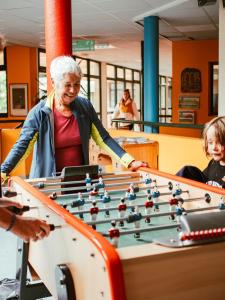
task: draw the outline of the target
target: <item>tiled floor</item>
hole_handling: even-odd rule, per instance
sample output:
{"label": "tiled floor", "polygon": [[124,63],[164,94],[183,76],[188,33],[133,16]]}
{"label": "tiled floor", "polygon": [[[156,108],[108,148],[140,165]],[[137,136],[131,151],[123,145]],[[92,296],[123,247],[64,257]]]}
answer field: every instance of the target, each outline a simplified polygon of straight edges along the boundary
{"label": "tiled floor", "polygon": [[[4,278],[15,279],[16,267],[17,241],[17,237],[9,232],[7,232],[4,230],[0,229],[0,281],[4,279]],[[49,298],[45,298],[42,300],[54,300],[53,297],[47,297]]]}

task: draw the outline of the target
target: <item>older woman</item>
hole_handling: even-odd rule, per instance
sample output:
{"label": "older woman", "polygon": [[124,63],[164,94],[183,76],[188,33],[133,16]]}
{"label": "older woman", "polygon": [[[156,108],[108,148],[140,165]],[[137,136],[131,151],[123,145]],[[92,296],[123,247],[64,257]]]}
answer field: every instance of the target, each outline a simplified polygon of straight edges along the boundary
{"label": "older woman", "polygon": [[51,62],[50,73],[52,80],[53,90],[46,100],[40,101],[29,113],[24,123],[20,137],[11,150],[1,167],[2,174],[9,175],[19,162],[27,156],[34,145],[33,159],[29,178],[48,177],[59,170],[59,172],[66,166],[76,166],[85,164],[89,164],[89,140],[91,136],[98,145],[122,163],[126,167],[136,169],[141,166],[146,166],[146,164],[135,160],[118,145],[105,129],[99,119],[90,101],[89,100],[78,96],[82,74],[81,70],[79,66],[71,56],[58,56]]}

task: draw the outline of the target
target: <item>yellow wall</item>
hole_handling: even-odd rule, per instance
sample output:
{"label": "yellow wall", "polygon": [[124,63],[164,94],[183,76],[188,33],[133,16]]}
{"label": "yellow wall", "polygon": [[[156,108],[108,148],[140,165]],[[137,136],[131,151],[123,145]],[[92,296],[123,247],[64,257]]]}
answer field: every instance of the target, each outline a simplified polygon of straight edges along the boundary
{"label": "yellow wall", "polygon": [[109,130],[110,134],[114,137],[124,136],[125,137],[138,137],[142,136],[158,142],[159,144],[158,169],[162,171],[174,174],[182,167],[185,165],[193,165],[202,169],[206,167],[209,162],[204,153],[202,145],[202,141],[200,138],[196,138],[179,136],[175,136],[163,134],[152,134],[140,132],[136,132],[121,130]]}
{"label": "yellow wall", "polygon": [[[172,54],[173,60],[173,77],[172,100],[173,114],[172,119],[174,123],[178,122],[179,98],[180,95],[192,95],[200,97],[200,105],[199,109],[195,109],[196,115],[196,124],[204,124],[212,118],[208,116],[209,100],[209,62],[213,62],[218,61],[218,40],[203,40],[201,41],[183,41],[173,42],[173,50]],[[201,92],[197,93],[181,93],[181,72],[186,68],[194,68],[198,69],[201,73]]]}
{"label": "yellow wall", "polygon": [[[37,95],[38,87],[38,53],[37,48],[18,46],[9,46],[6,48],[7,58],[7,78],[8,100],[9,114],[7,120],[14,119],[24,119],[26,116],[20,117],[10,116],[10,100],[11,102],[9,90],[10,84],[28,84],[28,112],[35,103],[35,99]],[[2,121],[6,118],[0,118]]]}
{"label": "yellow wall", "polygon": [[[6,157],[18,138],[20,133],[21,129],[2,129],[0,132],[0,158],[2,162],[3,162]],[[32,158],[32,154],[30,154],[26,160],[21,162],[17,167],[10,175],[13,176],[17,175],[20,176],[28,176],[29,174]]]}

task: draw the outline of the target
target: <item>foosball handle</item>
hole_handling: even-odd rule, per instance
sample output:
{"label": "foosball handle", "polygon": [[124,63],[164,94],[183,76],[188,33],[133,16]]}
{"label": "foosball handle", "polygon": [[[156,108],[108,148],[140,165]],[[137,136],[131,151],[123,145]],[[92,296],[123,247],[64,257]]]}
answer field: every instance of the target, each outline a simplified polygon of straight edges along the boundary
{"label": "foosball handle", "polygon": [[30,207],[25,205],[26,206],[21,207],[23,208],[14,207],[16,206],[7,207],[8,210],[17,215],[22,215],[24,211],[25,212],[30,210]]}
{"label": "foosball handle", "polygon": [[8,190],[4,190],[6,191],[3,191],[3,196],[6,197],[10,198],[13,197],[17,196],[17,192]]}

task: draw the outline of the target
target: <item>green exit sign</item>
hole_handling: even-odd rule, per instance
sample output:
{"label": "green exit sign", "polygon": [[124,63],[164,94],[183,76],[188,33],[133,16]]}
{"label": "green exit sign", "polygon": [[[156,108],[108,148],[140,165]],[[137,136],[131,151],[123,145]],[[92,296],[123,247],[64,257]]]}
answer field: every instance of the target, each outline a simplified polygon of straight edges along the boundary
{"label": "green exit sign", "polygon": [[77,40],[72,42],[72,49],[74,52],[79,51],[77,52],[82,51],[91,51],[95,50],[95,40]]}

